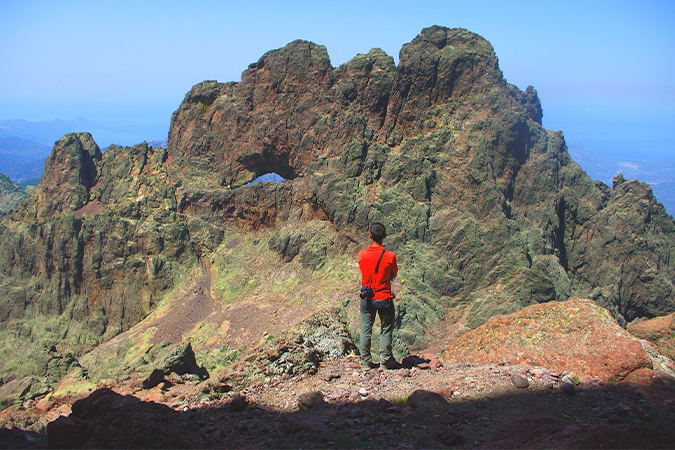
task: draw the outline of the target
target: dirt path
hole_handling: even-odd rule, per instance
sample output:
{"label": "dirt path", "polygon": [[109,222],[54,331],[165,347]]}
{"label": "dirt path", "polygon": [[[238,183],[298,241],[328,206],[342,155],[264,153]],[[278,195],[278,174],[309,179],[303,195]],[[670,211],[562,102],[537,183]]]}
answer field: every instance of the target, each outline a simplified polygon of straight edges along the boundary
{"label": "dirt path", "polygon": [[208,269],[201,270],[201,275],[183,296],[175,300],[174,306],[166,313],[154,321],[147,324],[148,328],[153,326],[157,328],[150,341],[153,345],[165,342],[177,343],[198,324],[214,313],[220,305],[210,296],[211,275]]}

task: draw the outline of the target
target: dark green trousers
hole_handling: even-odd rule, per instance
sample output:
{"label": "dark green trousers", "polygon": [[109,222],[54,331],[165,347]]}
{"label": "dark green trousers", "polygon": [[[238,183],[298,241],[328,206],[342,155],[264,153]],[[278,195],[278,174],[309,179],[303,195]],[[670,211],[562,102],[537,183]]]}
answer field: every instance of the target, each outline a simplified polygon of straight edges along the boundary
{"label": "dark green trousers", "polygon": [[362,364],[365,366],[372,363],[371,349],[372,329],[377,315],[379,315],[381,324],[380,343],[380,364],[385,364],[388,360],[393,360],[392,347],[392,339],[395,322],[395,309],[393,299],[385,300],[367,300],[361,299],[360,308],[361,335],[360,338],[360,349]]}

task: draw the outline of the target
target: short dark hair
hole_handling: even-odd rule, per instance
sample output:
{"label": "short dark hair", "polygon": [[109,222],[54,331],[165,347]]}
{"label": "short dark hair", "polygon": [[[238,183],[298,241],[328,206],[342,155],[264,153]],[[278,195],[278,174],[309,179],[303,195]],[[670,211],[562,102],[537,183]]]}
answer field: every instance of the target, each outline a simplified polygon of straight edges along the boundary
{"label": "short dark hair", "polygon": [[384,238],[387,236],[385,227],[381,222],[376,222],[371,225],[370,230],[371,235],[373,240],[379,244],[382,244]]}

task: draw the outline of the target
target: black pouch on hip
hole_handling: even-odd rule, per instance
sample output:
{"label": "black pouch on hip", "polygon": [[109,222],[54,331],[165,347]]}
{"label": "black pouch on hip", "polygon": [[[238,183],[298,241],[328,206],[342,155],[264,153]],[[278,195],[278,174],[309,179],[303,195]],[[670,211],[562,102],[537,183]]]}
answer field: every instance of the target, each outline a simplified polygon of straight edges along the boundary
{"label": "black pouch on hip", "polygon": [[366,286],[362,286],[360,293],[360,298],[363,299],[368,300],[373,298],[374,297],[374,293],[371,287],[367,285]]}

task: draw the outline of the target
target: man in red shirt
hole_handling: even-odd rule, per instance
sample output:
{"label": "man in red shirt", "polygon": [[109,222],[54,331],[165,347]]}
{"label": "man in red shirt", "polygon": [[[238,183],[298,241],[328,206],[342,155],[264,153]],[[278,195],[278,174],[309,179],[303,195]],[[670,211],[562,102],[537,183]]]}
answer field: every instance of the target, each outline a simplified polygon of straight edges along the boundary
{"label": "man in red shirt", "polygon": [[360,305],[360,316],[361,326],[360,349],[362,363],[365,370],[379,367],[372,361],[371,350],[372,329],[376,316],[379,315],[381,324],[380,345],[380,363],[390,369],[401,368],[394,358],[392,352],[392,337],[395,320],[394,296],[391,290],[391,281],[396,277],[398,270],[396,256],[393,252],[385,250],[382,244],[386,234],[385,226],[381,223],[375,221],[370,228],[371,245],[358,253],[359,264],[362,275],[362,286],[368,286],[373,290],[370,295],[362,294]]}

